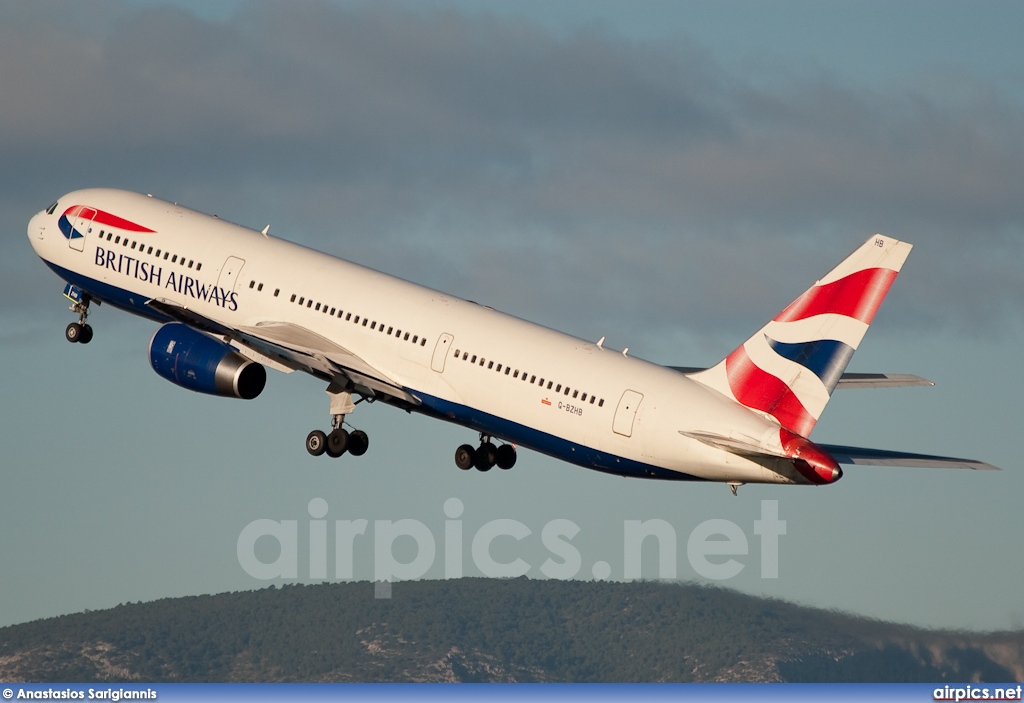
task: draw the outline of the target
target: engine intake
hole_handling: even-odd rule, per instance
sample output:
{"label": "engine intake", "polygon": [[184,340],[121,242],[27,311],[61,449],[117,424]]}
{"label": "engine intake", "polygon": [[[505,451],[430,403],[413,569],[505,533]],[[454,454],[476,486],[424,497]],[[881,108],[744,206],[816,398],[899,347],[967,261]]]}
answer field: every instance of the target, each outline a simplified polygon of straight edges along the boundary
{"label": "engine intake", "polygon": [[177,385],[199,393],[244,399],[255,399],[264,389],[266,381],[266,372],[263,366],[244,357],[229,345],[180,323],[175,322],[163,325],[152,338],[149,349],[150,364],[156,373]]}

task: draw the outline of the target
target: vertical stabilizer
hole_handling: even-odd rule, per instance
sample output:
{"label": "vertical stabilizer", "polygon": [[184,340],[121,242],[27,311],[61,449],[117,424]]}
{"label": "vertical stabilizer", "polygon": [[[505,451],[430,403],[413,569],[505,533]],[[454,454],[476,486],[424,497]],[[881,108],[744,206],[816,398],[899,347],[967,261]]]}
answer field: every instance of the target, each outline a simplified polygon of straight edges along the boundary
{"label": "vertical stabilizer", "polygon": [[911,249],[913,245],[876,234],[787,307],[753,336],[717,365],[690,377],[751,409],[771,416],[783,427],[804,437],[809,435]]}

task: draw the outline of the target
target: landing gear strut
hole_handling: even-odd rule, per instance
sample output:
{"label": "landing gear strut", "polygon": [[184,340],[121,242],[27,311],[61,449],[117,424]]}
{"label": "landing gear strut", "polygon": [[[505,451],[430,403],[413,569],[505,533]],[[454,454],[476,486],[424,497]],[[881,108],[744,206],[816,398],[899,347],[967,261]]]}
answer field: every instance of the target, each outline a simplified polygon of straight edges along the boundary
{"label": "landing gear strut", "polygon": [[72,298],[73,304],[69,309],[78,314],[79,318],[78,322],[69,324],[66,328],[65,332],[65,336],[68,342],[75,343],[87,344],[93,339],[93,330],[91,326],[86,323],[89,312],[89,304],[90,300],[87,295],[83,295],[78,299]]}
{"label": "landing gear strut", "polygon": [[457,467],[463,470],[468,470],[475,467],[479,471],[484,472],[488,471],[496,465],[503,470],[511,469],[515,465],[517,457],[515,446],[511,444],[503,444],[497,447],[491,442],[491,437],[481,433],[481,443],[479,447],[475,448],[468,444],[460,445],[455,454],[455,462]]}
{"label": "landing gear strut", "polygon": [[306,451],[313,456],[327,455],[336,458],[347,452],[354,456],[361,456],[367,451],[369,442],[367,434],[360,430],[348,431],[343,427],[346,415],[350,414],[355,407],[350,391],[333,383],[328,387],[327,392],[331,399],[330,409],[331,417],[331,431],[327,433],[321,430],[314,430],[306,437]]}

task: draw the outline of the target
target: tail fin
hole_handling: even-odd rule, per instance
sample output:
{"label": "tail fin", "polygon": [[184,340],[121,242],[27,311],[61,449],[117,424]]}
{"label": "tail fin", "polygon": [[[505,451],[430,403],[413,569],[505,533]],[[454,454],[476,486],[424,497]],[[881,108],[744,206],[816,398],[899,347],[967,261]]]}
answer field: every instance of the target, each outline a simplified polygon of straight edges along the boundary
{"label": "tail fin", "polygon": [[769,414],[783,427],[804,437],[809,435],[911,249],[913,245],[880,235],[874,235],[828,274],[799,297],[753,336],[715,366],[690,377],[753,410]]}

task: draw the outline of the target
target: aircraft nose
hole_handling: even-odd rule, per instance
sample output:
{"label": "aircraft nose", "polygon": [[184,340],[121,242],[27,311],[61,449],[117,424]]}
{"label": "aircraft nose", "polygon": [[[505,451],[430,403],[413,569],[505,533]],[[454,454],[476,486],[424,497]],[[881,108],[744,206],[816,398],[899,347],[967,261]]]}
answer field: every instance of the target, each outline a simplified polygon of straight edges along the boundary
{"label": "aircraft nose", "polygon": [[27,233],[29,241],[37,255],[42,256],[42,251],[47,231],[46,211],[41,211],[31,218],[28,225]]}
{"label": "aircraft nose", "polygon": [[41,240],[45,232],[45,227],[43,219],[44,213],[45,212],[41,211],[30,219],[28,226],[28,235],[30,240]]}

